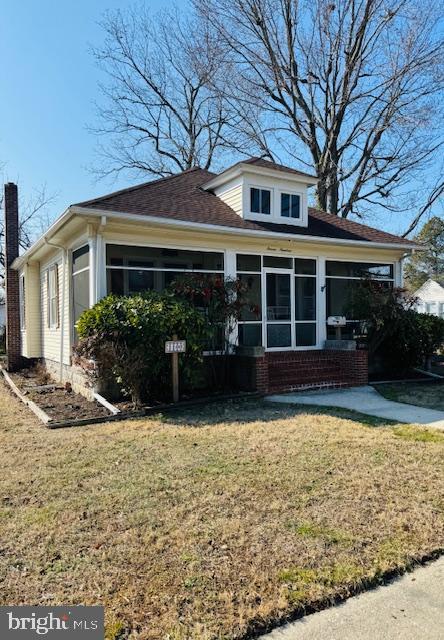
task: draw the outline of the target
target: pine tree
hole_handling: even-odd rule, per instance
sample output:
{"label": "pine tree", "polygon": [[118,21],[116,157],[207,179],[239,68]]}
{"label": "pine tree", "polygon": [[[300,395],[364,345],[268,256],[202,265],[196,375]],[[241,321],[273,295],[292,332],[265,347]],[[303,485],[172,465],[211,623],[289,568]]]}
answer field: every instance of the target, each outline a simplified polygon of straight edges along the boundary
{"label": "pine tree", "polygon": [[415,240],[424,245],[424,250],[416,251],[406,264],[404,273],[406,286],[409,290],[414,291],[418,289],[428,278],[444,280],[444,219],[434,216],[426,223],[415,238]]}

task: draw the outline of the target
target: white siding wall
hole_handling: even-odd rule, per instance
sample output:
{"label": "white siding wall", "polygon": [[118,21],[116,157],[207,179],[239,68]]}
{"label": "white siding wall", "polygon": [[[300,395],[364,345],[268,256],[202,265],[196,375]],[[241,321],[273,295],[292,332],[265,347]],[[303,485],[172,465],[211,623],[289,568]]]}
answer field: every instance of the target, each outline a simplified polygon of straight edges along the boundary
{"label": "white siding wall", "polygon": [[424,313],[428,313],[442,317],[444,317],[444,287],[437,282],[430,279],[419,288],[414,294],[418,299],[417,306],[417,310]]}
{"label": "white siding wall", "polygon": [[[60,362],[60,354],[62,334],[62,321],[64,326],[63,335],[63,362],[70,365],[70,350],[71,346],[70,333],[70,296],[69,265],[67,265],[66,271],[63,275],[63,255],[61,251],[53,255],[50,260],[41,265],[40,274],[41,302],[41,327],[42,357],[48,359]],[[58,268],[59,288],[60,327],[48,327],[48,302],[47,279],[47,271],[53,264],[57,264]],[[63,279],[65,276],[65,292],[64,309],[62,309],[63,285]]]}

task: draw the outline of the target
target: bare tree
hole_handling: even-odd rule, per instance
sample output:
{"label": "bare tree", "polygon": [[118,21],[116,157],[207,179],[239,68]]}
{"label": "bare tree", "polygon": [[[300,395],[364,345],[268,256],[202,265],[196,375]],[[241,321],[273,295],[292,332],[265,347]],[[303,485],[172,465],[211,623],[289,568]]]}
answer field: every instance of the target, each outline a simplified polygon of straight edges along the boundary
{"label": "bare tree", "polygon": [[[281,154],[314,169],[320,179],[317,194],[318,207],[344,217],[380,207],[393,213],[420,208],[420,196],[428,200],[430,194],[425,192],[431,165],[441,151],[444,139],[442,111],[444,44],[442,25],[443,6],[440,0],[266,0],[193,0],[199,16],[216,30],[219,42],[226,47],[230,63],[236,71],[232,82],[220,88],[232,105],[238,105],[238,114],[242,119],[242,130],[262,154],[272,159]],[[248,117],[250,107],[260,111],[260,117],[252,119]]]}
{"label": "bare tree", "polygon": [[[47,209],[56,198],[57,193],[49,195],[45,186],[41,186],[30,199],[19,203],[19,248],[24,251],[29,248],[34,241],[49,225],[50,219]],[[0,203],[0,300],[3,296],[5,261],[4,233],[5,233],[3,209],[3,194],[1,194]]]}
{"label": "bare tree", "polygon": [[99,125],[92,130],[104,139],[99,148],[102,164],[97,173],[101,176],[132,170],[157,176],[165,176],[196,165],[209,169],[221,147],[229,144],[227,123],[230,119],[228,104],[224,97],[225,91],[216,91],[211,81],[218,76],[218,87],[224,89],[227,78],[223,77],[223,51],[211,34],[212,26],[181,16],[178,12],[158,14],[153,20],[143,6],[135,9],[107,13],[102,23],[106,35],[103,47],[93,49],[94,56],[108,78],[107,84],[102,85],[103,103],[98,105]]}

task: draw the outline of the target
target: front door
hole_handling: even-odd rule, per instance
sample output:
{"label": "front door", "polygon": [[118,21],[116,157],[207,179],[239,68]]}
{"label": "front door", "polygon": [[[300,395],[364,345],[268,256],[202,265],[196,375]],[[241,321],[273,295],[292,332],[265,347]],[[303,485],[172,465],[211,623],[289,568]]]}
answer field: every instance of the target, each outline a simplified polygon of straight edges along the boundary
{"label": "front door", "polygon": [[292,301],[294,297],[293,289],[294,285],[294,279],[291,271],[279,269],[266,269],[264,275],[265,281],[263,289],[265,298],[264,303],[265,313],[264,334],[264,343],[267,349],[290,349],[294,343],[293,330],[294,332],[293,308]]}

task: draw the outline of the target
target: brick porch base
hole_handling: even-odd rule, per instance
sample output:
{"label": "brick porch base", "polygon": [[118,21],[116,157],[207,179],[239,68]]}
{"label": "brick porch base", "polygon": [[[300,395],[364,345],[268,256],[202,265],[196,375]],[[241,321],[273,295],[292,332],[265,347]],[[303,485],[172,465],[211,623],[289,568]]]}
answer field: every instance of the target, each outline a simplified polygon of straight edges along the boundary
{"label": "brick porch base", "polygon": [[307,351],[269,352],[257,357],[240,355],[235,358],[234,371],[239,388],[258,391],[263,394],[308,389],[342,387],[363,385],[368,383],[368,355],[366,351],[360,350],[349,351],[335,350],[313,350]]}

